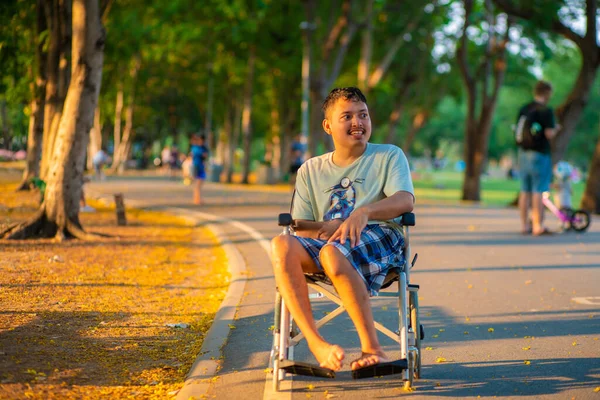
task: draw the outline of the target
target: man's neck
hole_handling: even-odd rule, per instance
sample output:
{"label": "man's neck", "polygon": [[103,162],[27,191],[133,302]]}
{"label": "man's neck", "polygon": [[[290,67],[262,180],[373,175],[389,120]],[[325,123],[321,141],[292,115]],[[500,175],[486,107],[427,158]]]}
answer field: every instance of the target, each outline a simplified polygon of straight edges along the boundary
{"label": "man's neck", "polygon": [[364,147],[360,148],[360,147],[356,148],[346,149],[335,149],[332,155],[332,160],[334,164],[340,167],[345,167],[351,164],[363,155],[367,147],[367,143]]}

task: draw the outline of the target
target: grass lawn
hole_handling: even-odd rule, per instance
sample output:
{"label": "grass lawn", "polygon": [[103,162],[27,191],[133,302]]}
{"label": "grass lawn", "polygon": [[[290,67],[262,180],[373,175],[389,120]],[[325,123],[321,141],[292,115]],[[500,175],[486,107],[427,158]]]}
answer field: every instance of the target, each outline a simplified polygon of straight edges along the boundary
{"label": "grass lawn", "polygon": [[[460,202],[462,191],[463,174],[461,173],[446,171],[438,171],[434,172],[419,172],[413,173],[413,178],[417,199],[420,201],[437,201]],[[513,201],[519,191],[520,181],[498,178],[482,177],[481,183],[482,191],[481,196],[483,205],[492,206],[505,206]],[[585,182],[583,181],[573,185],[573,205],[578,206],[581,200],[585,186]]]}

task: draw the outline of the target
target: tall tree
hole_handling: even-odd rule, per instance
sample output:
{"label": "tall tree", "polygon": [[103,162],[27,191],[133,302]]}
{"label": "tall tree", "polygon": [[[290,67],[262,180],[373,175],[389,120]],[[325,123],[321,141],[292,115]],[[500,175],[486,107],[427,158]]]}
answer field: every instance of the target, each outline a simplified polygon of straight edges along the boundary
{"label": "tall tree", "polygon": [[44,49],[45,42],[42,35],[47,30],[47,25],[44,7],[43,0],[37,0],[36,5],[36,16],[35,33],[32,38],[34,45],[34,63],[28,67],[31,77],[30,87],[31,93],[29,125],[27,143],[27,157],[21,183],[18,190],[28,190],[32,178],[39,176],[43,131],[44,107],[44,97],[46,81],[46,52]]}
{"label": "tall tree", "polygon": [[[464,23],[462,29],[462,35],[457,46],[456,57],[466,90],[467,100],[467,113],[465,123],[464,157],[466,165],[462,191],[462,200],[480,201],[480,179],[486,162],[492,118],[496,107],[498,94],[504,78],[506,66],[505,56],[510,27],[510,20],[506,20],[506,26],[503,35],[499,37],[498,18],[494,13],[491,0],[484,0],[484,7],[479,14],[485,17],[483,21],[477,21],[476,0],[464,0]],[[469,28],[474,27],[479,22],[483,39],[486,47],[472,46],[468,36]],[[469,50],[470,46],[478,54],[481,61],[478,65],[469,60]],[[476,66],[475,72],[471,66]]]}
{"label": "tall tree", "polygon": [[82,190],[84,163],[89,133],[92,125],[101,83],[105,34],[101,21],[98,0],[74,0],[72,10],[73,35],[72,40],[72,59],[70,83],[56,139],[56,144],[50,164],[44,201],[35,216],[23,223],[9,228],[2,233],[5,238],[14,239],[37,237],[54,237],[59,240],[71,237],[86,238],[96,237],[83,231],[79,219],[79,202]]}
{"label": "tall tree", "polygon": [[[600,66],[600,47],[598,43],[598,0],[585,0],[585,34],[578,33],[559,18],[559,11],[564,10],[570,11],[571,4],[566,0],[546,2],[543,6],[541,13],[537,4],[533,4],[503,0],[494,0],[504,11],[522,19],[531,22],[545,30],[559,34],[576,45],[582,61],[576,80],[569,94],[563,102],[556,110],[557,117],[561,126],[552,144],[554,162],[564,158],[570,140],[589,100],[591,90]],[[598,148],[600,144],[599,137],[594,154],[589,166],[589,173],[581,206],[583,208],[600,214],[600,152]]]}
{"label": "tall tree", "polygon": [[70,76],[71,42],[71,2],[67,0],[49,0],[44,3],[49,35],[47,66],[46,93],[44,115],[42,153],[40,175],[46,181],[53,153],[60,121],[68,89]]}
{"label": "tall tree", "polygon": [[[311,59],[312,64],[310,78],[310,132],[308,140],[308,150],[311,156],[316,155],[319,144],[326,143],[324,133],[322,129],[322,119],[321,105],[335,81],[340,74],[349,48],[357,33],[360,22],[355,18],[359,7],[353,0],[343,0],[341,7],[337,7],[335,2],[330,3],[330,9],[319,8],[329,14],[327,25],[317,22],[322,20],[316,17],[315,12],[318,8],[315,0],[304,0],[306,15],[309,26],[314,26],[315,30],[307,30],[307,39],[310,45]],[[318,48],[321,52],[313,51]],[[324,44],[317,47],[320,42]]]}
{"label": "tall tree", "polygon": [[582,60],[581,66],[577,74],[577,78],[570,92],[566,98],[556,109],[557,118],[561,126],[552,144],[554,161],[563,159],[570,139],[585,107],[589,100],[590,92],[600,66],[600,48],[598,44],[598,28],[597,24],[598,0],[585,0],[585,25],[586,29],[583,35],[578,33],[559,18],[560,11],[565,11],[572,7],[577,7],[566,0],[558,0],[541,2],[500,0],[493,1],[505,12],[522,20],[529,21],[537,27],[562,36],[577,46]]}

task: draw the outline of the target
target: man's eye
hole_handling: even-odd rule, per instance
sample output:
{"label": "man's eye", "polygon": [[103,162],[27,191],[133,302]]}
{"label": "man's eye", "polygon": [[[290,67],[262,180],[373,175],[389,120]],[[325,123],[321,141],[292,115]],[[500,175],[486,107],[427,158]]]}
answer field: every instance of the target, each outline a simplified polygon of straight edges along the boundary
{"label": "man's eye", "polygon": [[361,116],[362,118],[366,118],[367,116],[367,114],[366,113],[362,113]]}

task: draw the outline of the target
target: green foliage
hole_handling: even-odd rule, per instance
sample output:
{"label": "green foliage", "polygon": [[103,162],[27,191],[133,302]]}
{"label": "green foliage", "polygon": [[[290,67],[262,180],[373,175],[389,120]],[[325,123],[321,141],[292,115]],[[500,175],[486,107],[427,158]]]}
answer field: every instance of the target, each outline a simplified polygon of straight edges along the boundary
{"label": "green foliage", "polygon": [[[241,101],[246,80],[250,46],[256,46],[256,65],[252,116],[253,158],[261,159],[265,141],[273,131],[273,111],[277,111],[285,135],[298,131],[300,116],[302,41],[300,23],[307,18],[304,1],[248,0],[154,0],[119,0],[113,2],[104,22],[107,34],[100,107],[105,136],[113,130],[116,94],[122,86],[127,104],[129,96],[135,95],[134,126],[137,141],[151,145],[173,140],[185,151],[188,133],[201,130],[205,122],[209,79],[214,81],[213,132],[221,131],[227,117],[232,118],[234,105]],[[373,140],[381,142],[387,137],[390,115],[407,80],[411,83],[401,109],[401,117],[396,134],[397,143],[403,142],[416,112],[426,110],[428,121],[417,134],[411,152],[416,156],[435,153],[439,149],[461,155],[465,117],[465,101],[453,51],[459,32],[462,2],[457,0],[423,2],[375,0],[371,73],[377,67],[397,38],[403,35],[404,39],[385,76],[368,94],[374,128]],[[531,21],[520,21],[514,26],[507,56],[507,72],[494,118],[489,147],[490,160],[514,152],[512,129],[518,108],[530,99],[532,87],[540,72],[555,85],[554,106],[563,99],[573,83],[580,60],[577,52],[555,35],[545,32],[555,18],[571,22],[581,17],[580,0],[522,0],[515,3],[533,6],[537,16]],[[35,37],[35,1],[7,0],[0,4],[0,101],[6,101],[12,133],[26,135],[31,76],[35,44],[46,40],[47,32]],[[600,92],[597,81],[587,108],[568,149],[569,160],[585,168],[598,134]],[[323,57],[326,35],[340,13],[339,2],[315,2],[316,40],[312,54],[316,65]],[[362,25],[349,48],[335,85],[357,85],[357,67],[361,54]],[[469,44],[470,53],[480,52],[486,33],[481,0],[476,2]],[[352,19],[361,25],[366,22],[365,2],[352,2]],[[135,79],[129,74],[138,61],[140,67]],[[412,22],[416,26],[408,32],[404,31]],[[480,60],[473,56],[473,69]]]}

